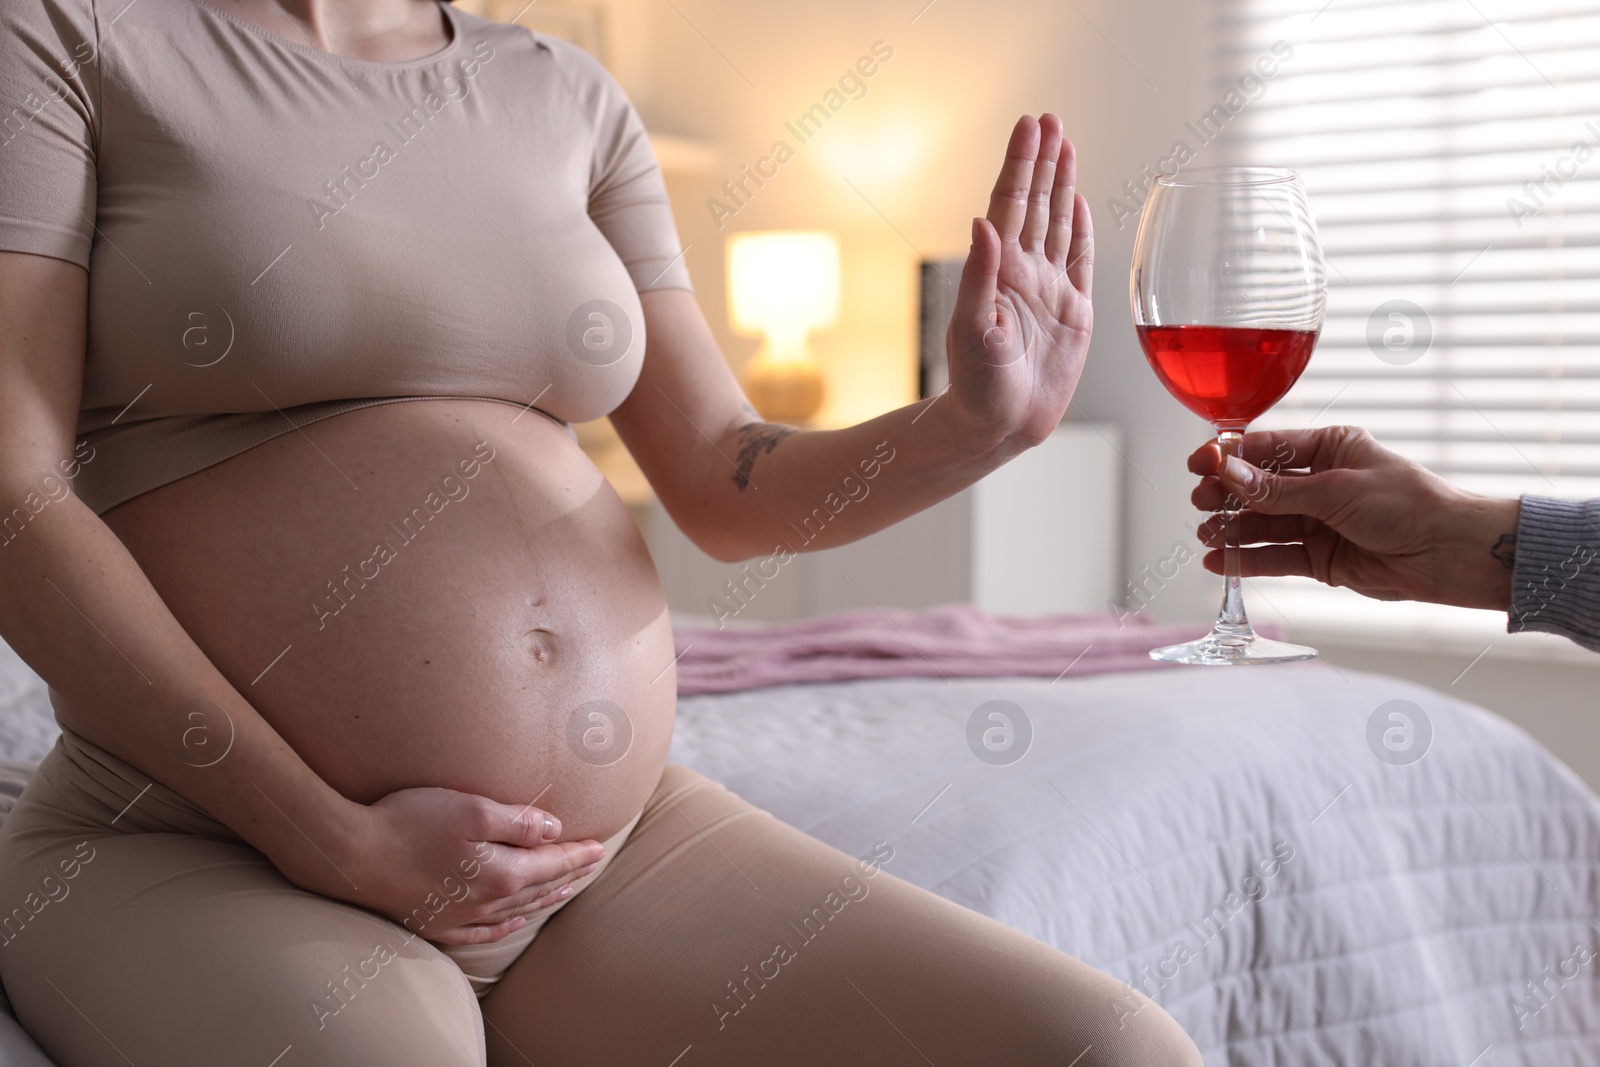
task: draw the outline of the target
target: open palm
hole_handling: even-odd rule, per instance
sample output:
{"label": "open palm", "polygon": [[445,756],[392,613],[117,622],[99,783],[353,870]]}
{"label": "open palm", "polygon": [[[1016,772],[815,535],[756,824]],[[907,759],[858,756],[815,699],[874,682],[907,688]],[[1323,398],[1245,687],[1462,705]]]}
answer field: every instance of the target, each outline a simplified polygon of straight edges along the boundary
{"label": "open palm", "polygon": [[1015,124],[985,218],[974,218],[971,247],[962,275],[946,339],[951,401],[959,421],[981,440],[1030,446],[1046,439],[1063,417],[1079,380],[1092,332],[1093,233],[1087,202],[1077,193],[1075,148],[1063,137],[1061,119],[1047,112],[1037,121],[1025,115]]}

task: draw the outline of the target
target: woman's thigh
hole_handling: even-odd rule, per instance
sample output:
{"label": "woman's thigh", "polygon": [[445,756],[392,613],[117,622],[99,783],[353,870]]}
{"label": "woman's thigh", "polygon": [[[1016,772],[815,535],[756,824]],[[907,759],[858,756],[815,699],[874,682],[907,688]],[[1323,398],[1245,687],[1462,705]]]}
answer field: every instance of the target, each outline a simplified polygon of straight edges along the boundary
{"label": "woman's thigh", "polygon": [[193,834],[109,831],[88,819],[77,825],[63,810],[25,795],[0,834],[0,975],[24,1026],[60,1067],[245,1064],[286,1067],[388,1063],[465,1067],[484,1064],[481,1013],[461,971],[435,947],[373,913],[297,889],[249,846]]}
{"label": "woman's thigh", "polygon": [[532,1062],[548,1067],[595,1063],[705,1065],[896,1065],[1057,1064],[1069,1067],[1198,1067],[1201,1057],[1179,1027],[1156,1005],[1097,970],[1019,932],[896,878],[865,859],[854,859],[772,818],[694,772],[670,766],[637,827],[602,878],[552,920],[484,1003],[491,1067]]}

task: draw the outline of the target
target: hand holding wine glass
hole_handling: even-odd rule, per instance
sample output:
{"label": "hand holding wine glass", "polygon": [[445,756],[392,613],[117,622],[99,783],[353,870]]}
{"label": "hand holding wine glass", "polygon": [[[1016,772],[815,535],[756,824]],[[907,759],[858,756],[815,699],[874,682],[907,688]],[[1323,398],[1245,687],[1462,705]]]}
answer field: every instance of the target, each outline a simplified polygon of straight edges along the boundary
{"label": "hand holding wine glass", "polygon": [[[1213,441],[1189,456],[1189,470],[1203,478],[1191,495],[1197,508],[1218,511],[1242,499],[1250,507],[1240,517],[1241,564],[1244,576],[1300,575],[1382,600],[1413,600],[1503,610],[1510,604],[1513,554],[1521,501],[1488,498],[1460,489],[1420,465],[1383,447],[1364,430],[1350,426],[1248,433],[1239,456],[1224,462]],[[1224,520],[1215,516],[1201,525],[1200,540],[1214,549],[1203,560],[1208,570],[1223,572]]]}
{"label": "hand holding wine glass", "polygon": [[[1323,323],[1326,284],[1322,255],[1299,175],[1288,168],[1202,168],[1157,178],[1144,208],[1136,240],[1130,281],[1134,322],[1149,362],[1172,396],[1213,425],[1221,457],[1237,455],[1246,427],[1286,394],[1306,367]],[[1151,651],[1153,659],[1201,665],[1243,665],[1315,658],[1315,649],[1261,638],[1251,627],[1243,605],[1238,546],[1238,509],[1223,511],[1225,593],[1212,633],[1197,641]]]}

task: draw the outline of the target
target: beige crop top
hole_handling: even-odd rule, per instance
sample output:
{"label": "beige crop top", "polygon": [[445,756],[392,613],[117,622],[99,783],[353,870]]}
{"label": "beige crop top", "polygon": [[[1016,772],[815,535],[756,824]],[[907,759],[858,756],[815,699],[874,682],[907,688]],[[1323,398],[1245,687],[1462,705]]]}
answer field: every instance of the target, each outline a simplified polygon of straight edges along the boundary
{"label": "beige crop top", "polygon": [[665,189],[641,121],[615,80],[576,46],[442,6],[452,35],[443,51],[413,62],[377,62],[336,57],[253,26],[199,0],[2,0],[0,18],[0,248],[77,262],[89,271],[88,336],[78,435],[93,450],[74,487],[97,513],[310,422],[357,407],[409,398],[474,395],[532,406],[565,423],[601,418],[622,402],[637,380],[645,347],[638,291],[690,287]]}

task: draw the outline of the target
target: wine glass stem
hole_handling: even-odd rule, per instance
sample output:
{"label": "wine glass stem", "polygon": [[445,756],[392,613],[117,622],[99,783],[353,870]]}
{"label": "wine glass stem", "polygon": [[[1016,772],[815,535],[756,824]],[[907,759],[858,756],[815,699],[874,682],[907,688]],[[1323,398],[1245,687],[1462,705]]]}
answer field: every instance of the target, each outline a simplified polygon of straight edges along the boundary
{"label": "wine glass stem", "polygon": [[[1228,634],[1249,635],[1252,631],[1243,603],[1241,578],[1239,518],[1241,509],[1227,505],[1242,504],[1230,495],[1223,510],[1224,524],[1224,564],[1225,590],[1222,604],[1213,632]],[[1242,444],[1242,432],[1219,429],[1217,440],[1223,458],[1239,455]]]}

